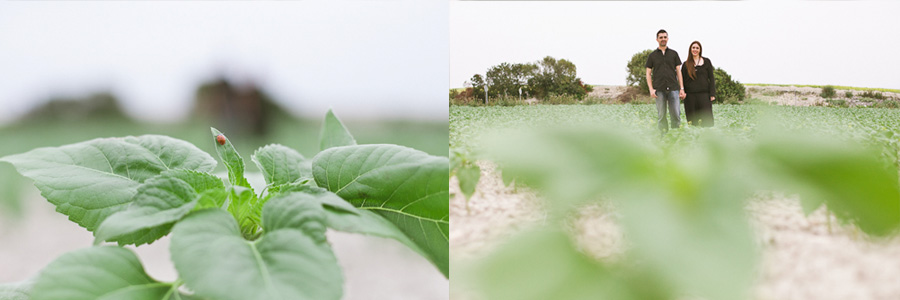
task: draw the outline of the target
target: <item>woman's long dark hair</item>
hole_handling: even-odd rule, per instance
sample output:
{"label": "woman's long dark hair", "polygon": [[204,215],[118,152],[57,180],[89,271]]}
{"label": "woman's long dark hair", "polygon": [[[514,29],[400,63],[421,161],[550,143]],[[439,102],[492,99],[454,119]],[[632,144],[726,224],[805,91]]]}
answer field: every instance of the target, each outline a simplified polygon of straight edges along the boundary
{"label": "woman's long dark hair", "polygon": [[697,44],[700,49],[698,56],[702,57],[702,46],[699,41],[693,41],[689,47],[688,54],[688,58],[685,63],[686,69],[687,67],[687,72],[691,79],[696,79],[695,64],[693,58],[692,52],[691,51],[691,47],[695,44]]}

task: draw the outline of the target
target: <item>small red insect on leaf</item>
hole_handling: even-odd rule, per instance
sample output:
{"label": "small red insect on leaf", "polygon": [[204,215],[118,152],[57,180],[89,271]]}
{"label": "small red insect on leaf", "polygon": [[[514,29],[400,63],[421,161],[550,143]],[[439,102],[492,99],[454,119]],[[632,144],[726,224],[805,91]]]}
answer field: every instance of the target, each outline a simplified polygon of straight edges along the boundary
{"label": "small red insect on leaf", "polygon": [[220,145],[224,145],[226,141],[226,140],[225,136],[220,134],[216,136],[216,140]]}

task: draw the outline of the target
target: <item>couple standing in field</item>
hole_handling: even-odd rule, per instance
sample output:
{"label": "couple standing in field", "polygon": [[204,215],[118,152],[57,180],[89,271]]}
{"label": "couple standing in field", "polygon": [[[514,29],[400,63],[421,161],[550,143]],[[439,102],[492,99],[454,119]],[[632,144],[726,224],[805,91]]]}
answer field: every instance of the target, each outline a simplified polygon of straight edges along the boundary
{"label": "couple standing in field", "polygon": [[714,68],[708,58],[702,56],[702,45],[697,41],[692,42],[689,48],[690,55],[687,60],[682,63],[676,51],[667,48],[668,36],[667,32],[661,29],[657,33],[656,37],[659,47],[649,55],[646,64],[646,77],[651,97],[655,98],[658,115],[657,124],[660,130],[664,132],[668,130],[666,111],[671,119],[671,128],[678,128],[680,124],[680,110],[679,99],[684,99],[685,113],[688,123],[697,126],[710,127],[714,125],[711,102],[715,100],[715,83]]}

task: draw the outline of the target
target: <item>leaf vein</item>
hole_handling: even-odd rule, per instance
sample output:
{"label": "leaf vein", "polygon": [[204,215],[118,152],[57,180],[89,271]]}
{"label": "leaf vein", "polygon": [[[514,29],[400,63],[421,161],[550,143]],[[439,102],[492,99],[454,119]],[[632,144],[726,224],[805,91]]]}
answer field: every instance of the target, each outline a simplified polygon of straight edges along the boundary
{"label": "leaf vein", "polygon": [[449,222],[442,219],[433,219],[425,217],[414,215],[401,211],[393,209],[380,207],[360,207],[359,209],[371,210],[376,211],[385,211],[399,214],[405,216],[413,218],[420,219],[432,222],[444,224],[449,224]]}
{"label": "leaf vein", "polygon": [[275,290],[268,272],[266,265],[262,259],[261,255],[256,247],[256,242],[247,242],[251,249],[255,259],[259,267],[260,272],[267,289],[270,291],[275,291]]}

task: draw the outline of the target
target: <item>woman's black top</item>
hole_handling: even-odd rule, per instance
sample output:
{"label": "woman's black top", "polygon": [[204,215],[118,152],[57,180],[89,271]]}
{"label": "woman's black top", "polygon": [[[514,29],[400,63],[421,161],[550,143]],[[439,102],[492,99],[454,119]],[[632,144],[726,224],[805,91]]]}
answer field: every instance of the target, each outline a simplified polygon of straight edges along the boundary
{"label": "woman's black top", "polygon": [[695,77],[693,80],[688,74],[686,62],[682,64],[681,72],[684,83],[685,93],[709,93],[709,97],[715,97],[716,87],[715,83],[714,68],[709,59],[705,57],[701,57],[704,61],[703,65],[695,66]]}

